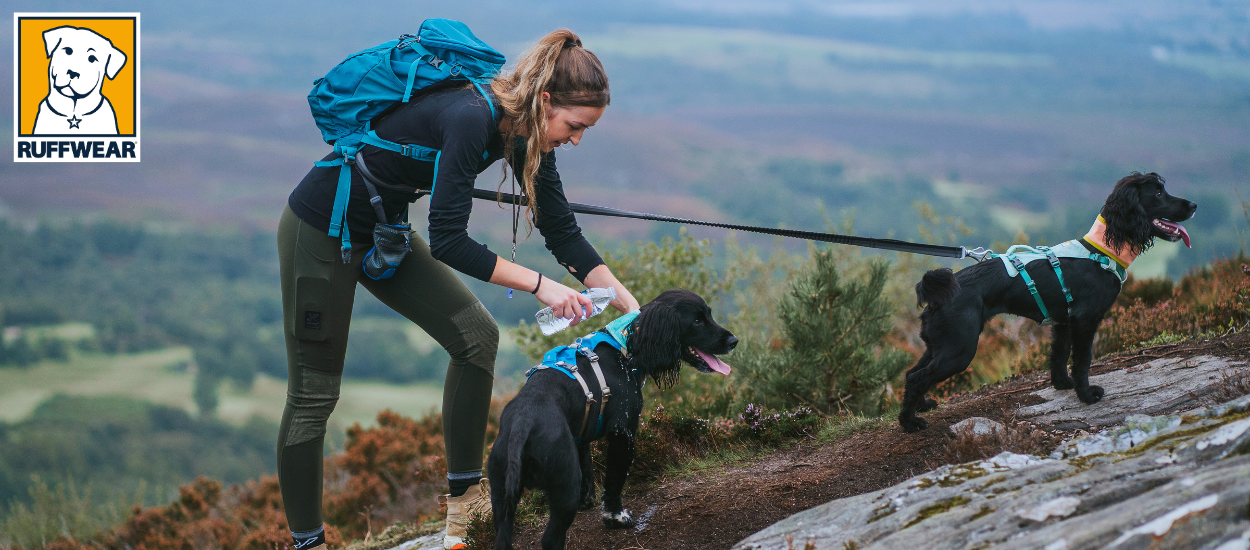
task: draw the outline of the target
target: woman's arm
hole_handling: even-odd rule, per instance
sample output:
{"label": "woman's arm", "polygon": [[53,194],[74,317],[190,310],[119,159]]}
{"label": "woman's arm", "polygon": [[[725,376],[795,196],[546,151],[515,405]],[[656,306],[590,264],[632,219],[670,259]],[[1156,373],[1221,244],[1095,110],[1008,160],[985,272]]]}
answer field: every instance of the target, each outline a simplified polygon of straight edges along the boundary
{"label": "woman's arm", "polygon": [[601,264],[589,272],[584,281],[585,286],[589,288],[604,288],[611,287],[615,288],[618,297],[609,303],[624,314],[640,309],[638,302],[623,284],[615,277],[606,264]]}
{"label": "woman's arm", "polygon": [[[588,297],[570,288],[550,279],[543,277],[536,271],[498,257],[494,271],[489,281],[494,284],[526,292],[532,292],[537,288],[536,298],[543,303],[551,306],[556,316],[565,319],[573,319],[572,325],[578,324],[582,319],[582,315],[593,308],[593,303]],[[541,277],[542,283],[538,284]]]}

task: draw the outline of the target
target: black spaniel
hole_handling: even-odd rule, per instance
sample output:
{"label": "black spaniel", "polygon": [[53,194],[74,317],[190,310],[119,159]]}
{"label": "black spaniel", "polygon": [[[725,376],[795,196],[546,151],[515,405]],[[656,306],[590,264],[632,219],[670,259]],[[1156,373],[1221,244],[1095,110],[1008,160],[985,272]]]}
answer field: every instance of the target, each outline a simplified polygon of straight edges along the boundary
{"label": "black spaniel", "polygon": [[[535,373],[502,412],[499,431],[487,463],[498,550],[511,549],[512,525],[523,488],[544,490],[551,514],[541,543],[544,550],[565,548],[566,533],[579,509],[590,509],[595,503],[595,489],[588,444],[597,434],[595,418],[602,413],[603,431],[607,444],[602,516],[607,528],[629,528],[635,524],[630,512],[622,507],[621,495],[634,454],[634,440],[643,406],[642,385],[648,375],[662,388],[675,384],[681,364],[688,363],[701,372],[729,374],[729,367],[714,355],[732,352],[738,338],[715,322],[709,307],[698,294],[681,289],[667,291],[643,307],[628,328],[627,358],[609,343],[600,343],[594,350],[611,395],[605,411],[598,410],[602,397],[588,358],[577,354],[577,368],[591,388],[596,404],[587,410],[587,397],[580,384],[555,368]],[[583,427],[589,417],[590,429]]]}
{"label": "black spaniel", "polygon": [[[907,371],[903,406],[898,419],[904,431],[913,432],[927,428],[927,422],[916,414],[936,408],[937,402],[924,396],[931,387],[965,370],[975,356],[979,336],[986,321],[1003,312],[1043,321],[1043,315],[1021,277],[1010,277],[1001,259],[979,263],[955,273],[948,269],[930,270],[915,287],[919,304],[929,304],[921,315],[921,337],[928,348],[915,366]],[[1035,261],[1025,266],[1055,322],[1052,329],[1051,384],[1058,390],[1074,389],[1081,402],[1092,405],[1103,397],[1103,388],[1089,385],[1088,376],[1096,330],[1121,290],[1120,279],[1097,262],[1080,258],[1060,258],[1061,272],[1074,300],[1069,311],[1056,274],[1047,261]],[[1167,194],[1162,177],[1154,173],[1133,173],[1119,181],[1101,209],[1101,219],[1080,244],[1093,254],[1108,251],[1128,261],[1152,246],[1155,236],[1173,242],[1183,239],[1188,246],[1190,237],[1178,223],[1192,218],[1197,207],[1193,202]],[[1073,361],[1070,377],[1066,365],[1071,354]]]}

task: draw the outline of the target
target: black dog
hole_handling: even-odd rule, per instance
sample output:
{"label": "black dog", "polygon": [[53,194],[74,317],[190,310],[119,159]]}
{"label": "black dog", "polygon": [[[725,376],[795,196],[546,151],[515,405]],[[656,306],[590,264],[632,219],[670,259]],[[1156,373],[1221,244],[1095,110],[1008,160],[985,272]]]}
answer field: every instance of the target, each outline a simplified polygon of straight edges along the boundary
{"label": "black dog", "polygon": [[[500,430],[487,462],[498,550],[510,549],[514,516],[523,488],[545,490],[551,514],[541,543],[544,549],[564,549],[567,532],[579,507],[585,510],[594,506],[595,492],[589,449],[591,435],[579,434],[585,417],[587,399],[579,383],[558,371],[536,372],[501,413]],[[683,361],[704,373],[717,372],[728,375],[729,367],[712,355],[729,353],[736,346],[737,338],[713,320],[711,311],[702,298],[687,290],[668,290],[642,308],[629,328],[627,358],[611,345],[602,342],[594,350],[611,393],[607,408],[603,413],[607,451],[602,514],[606,528],[628,528],[635,525],[630,512],[622,507],[621,495],[634,454],[634,439],[643,405],[642,384],[648,375],[662,388],[674,384]],[[602,402],[588,358],[577,355],[577,367],[595,394],[596,403]],[[597,403],[590,409],[591,426],[599,412]],[[575,443],[575,434],[583,437]]]}
{"label": "black dog", "polygon": [[[929,303],[922,315],[921,337],[928,348],[915,366],[907,372],[903,406],[898,421],[908,433],[926,428],[928,423],[915,414],[936,408],[937,402],[923,396],[931,387],[965,370],[975,356],[979,336],[985,323],[999,313],[1009,313],[1041,322],[1044,317],[1021,277],[1009,277],[1001,260],[996,259],[968,267],[955,274],[948,269],[930,270],[915,287],[919,304]],[[1062,273],[1073,298],[1070,314],[1053,268],[1045,261],[1029,263],[1026,270],[1037,283],[1038,292],[1054,318],[1050,364],[1052,386],[1059,390],[1074,389],[1081,402],[1092,405],[1103,397],[1103,388],[1089,385],[1088,375],[1096,330],[1121,290],[1120,279],[1094,261],[1078,258],[1060,258]],[[1134,256],[1151,247],[1154,236],[1173,242],[1184,238],[1188,245],[1188,234],[1176,223],[1190,219],[1198,207],[1192,202],[1167,194],[1163,178],[1154,173],[1143,175],[1135,172],[1120,180],[1100,211],[1106,223],[1105,242],[1113,250]],[[1084,238],[1081,242],[1091,253],[1100,252]],[[1070,353],[1073,357],[1070,377],[1066,369]]]}

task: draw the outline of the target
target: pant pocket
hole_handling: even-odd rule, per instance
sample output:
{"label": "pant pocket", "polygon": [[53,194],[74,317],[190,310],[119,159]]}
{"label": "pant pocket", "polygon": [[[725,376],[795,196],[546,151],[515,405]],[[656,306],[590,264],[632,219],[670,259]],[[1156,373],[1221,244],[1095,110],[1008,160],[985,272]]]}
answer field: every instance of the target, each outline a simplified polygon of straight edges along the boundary
{"label": "pant pocket", "polygon": [[328,278],[312,277],[297,277],[295,297],[295,314],[292,320],[294,324],[292,332],[299,340],[318,341],[325,341],[329,339],[331,318],[331,282]]}

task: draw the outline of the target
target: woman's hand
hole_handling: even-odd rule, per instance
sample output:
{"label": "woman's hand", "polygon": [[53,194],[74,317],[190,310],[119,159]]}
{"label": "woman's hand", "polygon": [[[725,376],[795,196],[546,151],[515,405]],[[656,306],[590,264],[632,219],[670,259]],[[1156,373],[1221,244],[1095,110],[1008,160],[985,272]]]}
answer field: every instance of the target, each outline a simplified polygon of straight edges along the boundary
{"label": "woman's hand", "polygon": [[618,297],[609,304],[623,313],[629,313],[640,308],[637,301],[628,290],[612,273],[606,265],[601,264],[590,270],[583,283],[589,288],[602,288],[613,287]]}
{"label": "woman's hand", "polygon": [[583,316],[593,311],[593,303],[590,298],[568,287],[548,278],[543,277],[536,296],[539,301],[545,305],[552,307],[554,315],[559,318],[572,319],[571,325],[576,325],[583,320]]}
{"label": "woman's hand", "polygon": [[499,257],[490,282],[502,286],[520,291],[533,292],[539,301],[545,305],[551,306],[556,317],[572,320],[572,325],[576,325],[582,320],[582,316],[593,310],[593,303],[589,298],[570,288],[543,276],[537,272]]}

